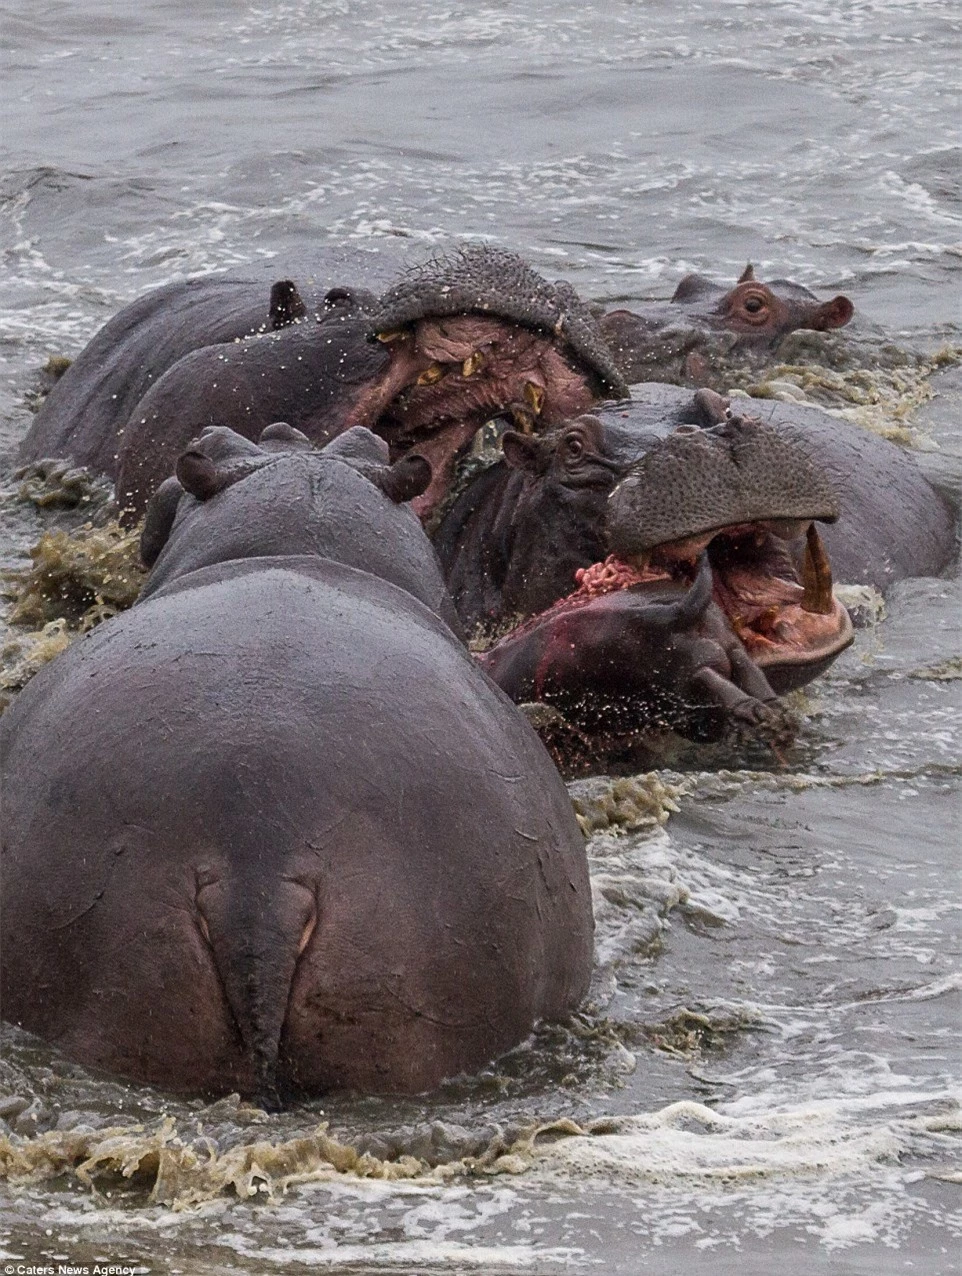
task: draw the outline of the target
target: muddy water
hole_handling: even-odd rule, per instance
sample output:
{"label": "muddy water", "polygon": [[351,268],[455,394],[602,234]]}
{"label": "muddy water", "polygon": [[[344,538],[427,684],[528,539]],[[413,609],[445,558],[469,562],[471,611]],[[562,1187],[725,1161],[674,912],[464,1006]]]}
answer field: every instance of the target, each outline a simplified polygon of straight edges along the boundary
{"label": "muddy water", "polygon": [[[959,603],[955,581],[926,579],[898,586],[879,619],[806,697],[803,737],[783,770],[763,755],[685,755],[655,777],[572,786],[589,836],[599,937],[591,1001],[570,1026],[548,1029],[484,1074],[421,1101],[331,1099],[271,1117],[231,1100],[205,1106],[92,1077],[17,1031],[4,1029],[0,1076],[0,1247],[6,1264],[128,1262],[153,1273],[613,1271],[949,1273],[958,1270],[959,1218]],[[689,268],[733,278],[745,264],[855,299],[862,319],[850,341],[871,374],[797,373],[798,349],[785,351],[764,392],[820,398],[864,425],[897,434],[946,490],[960,489],[962,375],[905,361],[960,342],[956,9],[947,3],[787,1],[466,7],[308,0],[259,4],[38,0],[0,5],[6,21],[0,222],[6,277],[0,304],[0,444],[12,447],[30,421],[22,398],[48,356],[73,354],[124,300],[180,274],[392,233],[429,245],[447,234],[489,235],[599,298],[665,297]],[[0,470],[0,561],[18,567],[52,516],[18,499],[9,462]]]}

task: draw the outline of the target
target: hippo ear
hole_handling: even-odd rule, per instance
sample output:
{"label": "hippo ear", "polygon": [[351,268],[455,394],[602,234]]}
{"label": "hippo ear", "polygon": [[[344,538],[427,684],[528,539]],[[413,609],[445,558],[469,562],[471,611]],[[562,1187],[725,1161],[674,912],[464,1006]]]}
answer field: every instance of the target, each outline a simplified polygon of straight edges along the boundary
{"label": "hippo ear", "polygon": [[277,330],[290,325],[305,317],[307,313],[307,308],[300,295],[295,283],[286,279],[275,282],[271,289],[269,307],[269,322],[272,329]]}
{"label": "hippo ear", "polygon": [[236,480],[236,476],[232,476],[229,470],[219,468],[215,462],[198,450],[192,449],[181,454],[176,463],[176,476],[183,488],[200,501],[206,501]]}
{"label": "hippo ear", "polygon": [[275,422],[265,428],[258,439],[258,446],[272,452],[293,450],[298,451],[310,450],[314,447],[310,440],[304,433],[285,422]]}
{"label": "hippo ear", "polygon": [[749,262],[737,281],[738,284],[755,281],[755,275],[753,266],[751,262]]}
{"label": "hippo ear", "polygon": [[537,437],[508,429],[501,437],[501,446],[506,461],[511,468],[530,473],[539,473],[543,468],[541,457],[541,448]]}
{"label": "hippo ear", "polygon": [[354,426],[340,434],[324,446],[323,451],[326,455],[334,456],[357,466],[372,464],[386,466],[389,460],[389,450],[387,442],[365,427]]}
{"label": "hippo ear", "polygon": [[841,327],[849,323],[854,314],[854,307],[852,302],[842,294],[820,306],[816,312],[815,319],[811,326],[820,332]]}
{"label": "hippo ear", "polygon": [[337,286],[330,289],[325,295],[323,301],[323,310],[327,313],[339,312],[343,315],[354,314],[358,312],[368,312],[374,309],[377,303],[377,299],[374,293],[366,289],[343,286]]}
{"label": "hippo ear", "polygon": [[421,454],[409,453],[390,466],[386,466],[370,474],[372,480],[390,500],[399,504],[409,501],[425,492],[431,482],[432,472],[430,464]]}
{"label": "hippo ear", "polygon": [[682,303],[695,300],[705,295],[706,288],[710,290],[711,286],[704,276],[693,273],[684,276],[677,286],[670,300],[676,303]]}
{"label": "hippo ear", "polygon": [[140,553],[142,562],[145,567],[150,568],[154,565],[169,537],[184,489],[177,477],[170,477],[161,484],[148,502],[140,543]]}

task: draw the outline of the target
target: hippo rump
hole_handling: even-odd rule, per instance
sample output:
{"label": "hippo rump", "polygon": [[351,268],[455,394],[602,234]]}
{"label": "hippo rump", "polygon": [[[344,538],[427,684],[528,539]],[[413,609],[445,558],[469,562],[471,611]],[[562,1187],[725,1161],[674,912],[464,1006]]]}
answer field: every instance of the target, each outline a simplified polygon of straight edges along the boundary
{"label": "hippo rump", "polygon": [[[463,624],[490,675],[518,702],[539,704],[561,715],[538,718],[562,768],[639,766],[653,738],[665,728],[699,741],[716,740],[735,726],[778,747],[790,741],[793,724],[778,696],[822,673],[854,636],[846,610],[832,598],[831,572],[814,521],[833,522],[838,513],[836,498],[821,468],[772,428],[750,418],[733,418],[712,429],[700,428],[697,405],[689,391],[679,404],[615,404],[532,437],[510,430],[501,438],[505,458],[471,480],[440,523],[434,542]],[[807,549],[797,570],[788,547],[800,535]]]}
{"label": "hippo rump", "polygon": [[[71,1059],[178,1092],[243,1093],[264,1101],[344,1087],[370,1092],[421,1092],[453,1074],[474,1070],[521,1041],[537,1020],[564,1017],[586,992],[591,968],[592,918],[584,844],[562,782],[525,718],[475,664],[440,615],[443,590],[436,559],[412,509],[398,502],[426,486],[429,467],[413,457],[390,466],[385,444],[364,430],[352,430],[320,452],[275,431],[264,450],[220,430],[197,441],[178,463],[180,491],[149,524],[155,569],[141,602],[85,637],[37,676],[2,718],[4,788],[2,994],[3,1016],[59,1046]],[[285,552],[285,531],[290,507],[299,509],[302,531]],[[253,525],[263,538],[239,536]]]}
{"label": "hippo rump", "polygon": [[200,347],[229,343],[306,319],[316,320],[341,294],[335,287],[349,279],[354,287],[382,292],[409,258],[393,239],[350,249],[334,246],[319,248],[308,261],[284,264],[290,278],[282,277],[275,262],[264,261],[224,272],[177,281],[153,290],[123,308],[97,333],[48,393],[19,449],[21,463],[34,464],[48,458],[64,458],[115,478],[120,429],[154,382],[183,357]]}
{"label": "hippo rump", "polygon": [[[118,503],[129,519],[141,516],[150,495],[171,472],[177,456],[191,438],[210,425],[227,425],[253,440],[271,422],[286,420],[320,446],[351,425],[368,426],[390,443],[393,460],[414,447],[429,460],[435,477],[416,508],[428,513],[448,484],[454,459],[488,418],[506,412],[526,428],[561,420],[626,389],[589,309],[566,283],[550,284],[512,253],[487,245],[467,244],[404,271],[378,298],[343,287],[327,294],[327,310],[319,322],[291,323],[276,331],[227,344],[207,345],[178,360],[138,398],[123,420],[115,418],[110,446],[88,447],[93,424],[72,424],[68,442],[71,459],[115,474]],[[63,438],[48,439],[44,421],[37,420],[21,459],[55,453]]]}
{"label": "hippo rump", "polygon": [[825,332],[848,325],[855,311],[849,298],[841,295],[821,302],[810,290],[789,280],[758,281],[750,264],[733,287],[720,285],[697,273],[682,278],[669,302],[654,302],[611,311],[600,319],[600,326],[623,376],[628,382],[677,380],[702,386],[711,383],[717,362],[759,362],[770,355],[785,336],[800,329]]}

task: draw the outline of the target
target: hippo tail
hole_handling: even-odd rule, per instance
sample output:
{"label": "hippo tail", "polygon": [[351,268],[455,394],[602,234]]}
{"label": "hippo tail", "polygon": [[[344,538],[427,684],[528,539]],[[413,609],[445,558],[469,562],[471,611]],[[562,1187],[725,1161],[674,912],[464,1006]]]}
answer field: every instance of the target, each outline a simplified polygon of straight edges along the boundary
{"label": "hippo tail", "polygon": [[249,1079],[242,1087],[267,1110],[277,1110],[282,1104],[279,1065],[281,1045],[296,967],[314,929],[317,914],[315,894],[306,886],[290,880],[273,881],[266,891],[262,882],[237,883],[220,890],[207,887],[197,901],[214,963],[239,1039],[243,1062],[240,1075]]}

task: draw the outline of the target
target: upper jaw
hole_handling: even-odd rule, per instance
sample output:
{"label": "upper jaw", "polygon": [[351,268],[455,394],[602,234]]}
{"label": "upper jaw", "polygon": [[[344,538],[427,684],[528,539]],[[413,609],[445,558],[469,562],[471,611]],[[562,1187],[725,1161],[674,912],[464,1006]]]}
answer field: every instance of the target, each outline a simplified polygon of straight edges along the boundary
{"label": "upper jaw", "polygon": [[460,315],[442,320],[424,320],[403,329],[378,334],[392,356],[385,371],[354,408],[353,416],[387,439],[395,457],[414,447],[431,462],[434,475],[430,488],[414,504],[421,517],[427,519],[443,499],[453,479],[454,463],[479,429],[494,416],[509,415],[517,427],[527,433],[580,412],[597,400],[587,372],[575,367],[560,353],[551,337],[484,316]]}
{"label": "upper jaw", "polygon": [[778,525],[808,524],[814,520],[832,522],[838,517],[838,500],[824,473],[803,451],[758,419],[734,417],[708,429],[684,425],[630,467],[609,498],[608,521],[612,551],[623,558],[647,554],[656,548],[701,537],[705,545],[723,529],[746,525],[762,525],[774,531]]}

